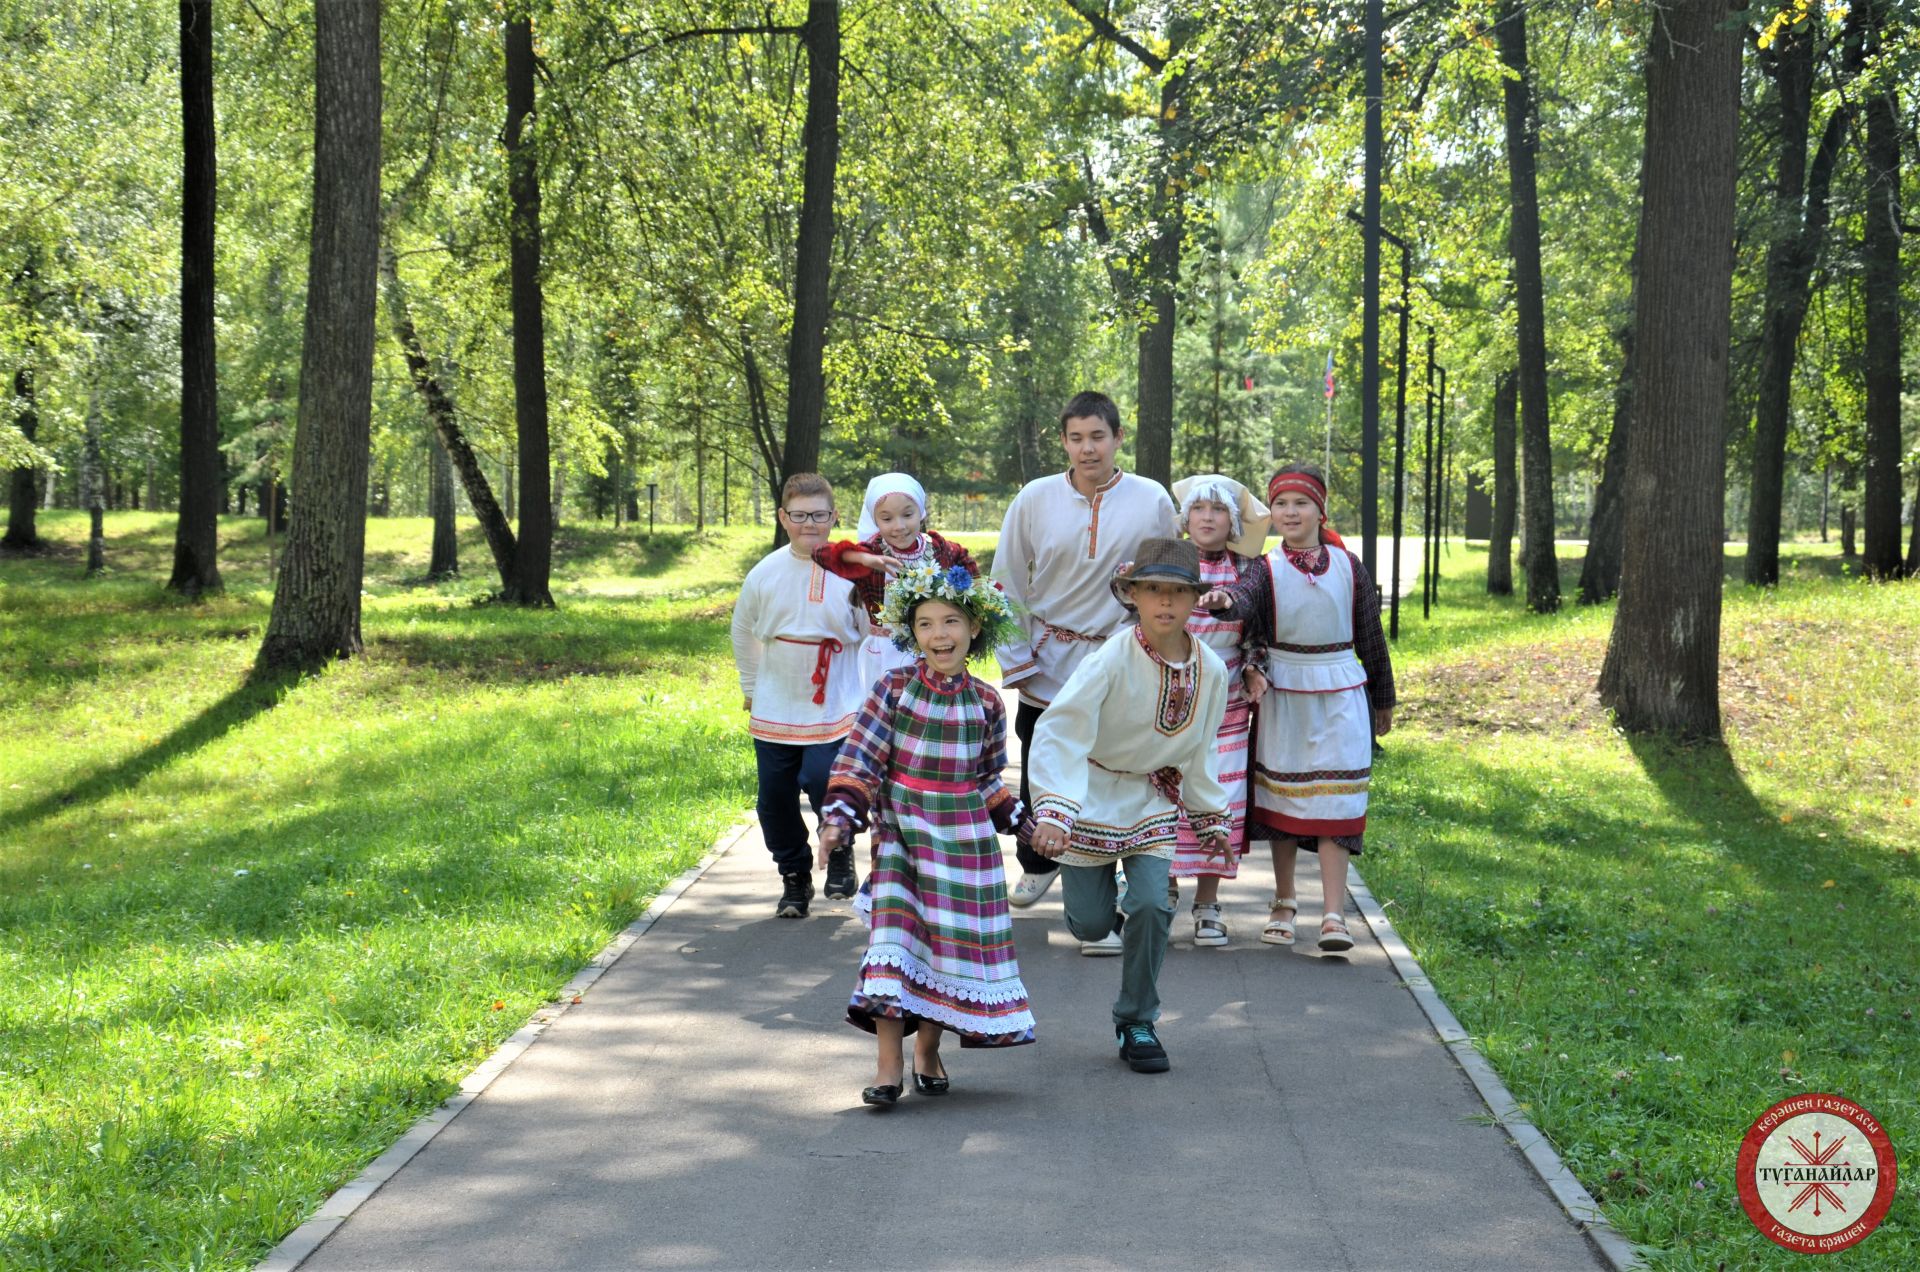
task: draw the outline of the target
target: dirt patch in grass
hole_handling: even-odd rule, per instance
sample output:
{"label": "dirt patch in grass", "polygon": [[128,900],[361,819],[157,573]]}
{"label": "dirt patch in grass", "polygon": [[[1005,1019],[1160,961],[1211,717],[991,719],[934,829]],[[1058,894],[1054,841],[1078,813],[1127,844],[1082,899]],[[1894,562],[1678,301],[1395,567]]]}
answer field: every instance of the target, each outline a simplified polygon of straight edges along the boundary
{"label": "dirt patch in grass", "polygon": [[[1439,732],[1480,735],[1601,731],[1611,726],[1595,689],[1607,645],[1603,638],[1587,638],[1554,645],[1515,649],[1410,671],[1401,678],[1400,721],[1422,724]],[[1820,650],[1826,659],[1843,662],[1866,655],[1868,645],[1882,658],[1891,651],[1878,645],[1885,634],[1868,625],[1780,618],[1743,622],[1723,640],[1720,689],[1723,720],[1729,731],[1747,733],[1789,728],[1804,720],[1811,685],[1789,654]],[[1920,678],[1920,640],[1902,661]]]}
{"label": "dirt patch in grass", "polygon": [[1609,725],[1594,688],[1605,647],[1604,640],[1588,639],[1558,645],[1503,649],[1496,654],[1410,671],[1401,678],[1397,722],[1422,725],[1438,732],[1495,735],[1510,732],[1556,733],[1604,730]]}

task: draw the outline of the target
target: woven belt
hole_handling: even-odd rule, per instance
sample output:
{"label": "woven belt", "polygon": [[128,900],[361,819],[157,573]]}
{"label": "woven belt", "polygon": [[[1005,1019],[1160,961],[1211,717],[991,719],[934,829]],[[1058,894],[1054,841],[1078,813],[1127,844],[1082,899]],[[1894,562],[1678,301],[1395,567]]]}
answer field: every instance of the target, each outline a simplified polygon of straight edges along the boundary
{"label": "woven belt", "polygon": [[963,794],[975,789],[976,783],[962,780],[948,780],[921,778],[894,769],[890,774],[891,780],[904,787],[921,792],[951,794]]}
{"label": "woven belt", "polygon": [[816,646],[818,651],[815,666],[810,681],[816,688],[811,700],[817,705],[824,704],[826,688],[832,657],[842,652],[844,648],[837,639],[807,640],[780,636],[775,638],[779,642],[805,646]]}

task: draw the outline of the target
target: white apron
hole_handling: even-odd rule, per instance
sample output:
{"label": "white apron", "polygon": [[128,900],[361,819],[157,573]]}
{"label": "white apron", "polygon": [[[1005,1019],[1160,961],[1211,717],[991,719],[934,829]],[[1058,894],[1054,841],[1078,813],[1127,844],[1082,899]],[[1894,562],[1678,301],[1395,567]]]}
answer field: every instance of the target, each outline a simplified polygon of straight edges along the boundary
{"label": "white apron", "polygon": [[1364,832],[1372,754],[1372,732],[1365,671],[1354,653],[1352,623],[1354,580],[1351,562],[1343,550],[1329,548],[1330,566],[1325,574],[1311,577],[1290,562],[1280,546],[1264,559],[1272,578],[1274,644],[1266,652],[1271,689],[1263,703],[1253,778],[1254,818],[1263,825],[1301,836],[1357,836]]}

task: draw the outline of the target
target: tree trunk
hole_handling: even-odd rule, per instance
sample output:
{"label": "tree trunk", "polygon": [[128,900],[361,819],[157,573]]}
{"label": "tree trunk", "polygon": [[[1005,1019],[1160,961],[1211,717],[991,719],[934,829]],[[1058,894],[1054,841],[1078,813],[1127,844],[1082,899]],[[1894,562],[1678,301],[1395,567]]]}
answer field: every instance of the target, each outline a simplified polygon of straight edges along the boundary
{"label": "tree trunk", "polygon": [[802,200],[796,248],[793,318],[788,357],[788,390],[786,424],[778,482],[798,472],[814,471],[818,467],[824,408],[823,356],[830,314],[829,280],[834,231],[834,207],[839,139],[840,26],[838,0],[810,0],[802,41],[808,49],[807,107],[803,129],[804,158]]}
{"label": "tree trunk", "polygon": [[1529,72],[1525,16],[1521,0],[1502,0],[1497,29],[1502,60],[1518,77],[1505,81],[1504,102],[1506,147],[1509,163],[1511,211],[1509,242],[1517,315],[1521,453],[1526,468],[1523,564],[1527,578],[1527,606],[1540,614],[1557,610],[1560,601],[1558,568],[1554,545],[1553,483],[1536,157],[1538,127],[1533,80]]}
{"label": "tree trunk", "polygon": [[1728,21],[1727,0],[1672,0],[1652,30],[1646,59],[1647,107],[1639,246],[1642,270],[1635,320],[1638,359],[1625,495],[1625,547],[1619,604],[1599,683],[1601,699],[1628,731],[1662,731],[1689,737],[1719,736],[1718,663],[1724,547],[1724,414],[1727,398],[1741,29]]}
{"label": "tree trunk", "polygon": [[315,8],[315,142],[310,256],[292,483],[297,492],[269,624],[258,659],[263,668],[310,667],[361,652],[361,614],[380,217],[381,118],[380,9],[378,3],[322,3]]}
{"label": "tree trunk", "polygon": [[[503,592],[513,585],[517,544],[507,516],[497,503],[481,463],[459,425],[455,405],[434,372],[415,327],[390,243],[382,245],[381,268],[386,285],[389,312],[396,341],[400,347],[412,382],[421,397],[436,440],[436,449],[442,450],[458,475],[492,552]],[[439,532],[436,525],[434,560],[438,561]],[[449,488],[449,521],[453,518]]]}
{"label": "tree trunk", "polygon": [[[1867,575],[1884,578],[1899,575],[1903,565],[1900,542],[1902,481],[1901,466],[1901,243],[1900,158],[1901,124],[1891,83],[1864,101],[1867,196],[1862,251],[1865,318],[1865,475],[1862,505],[1862,566]],[[1870,5],[1856,4],[1853,12],[1866,21],[1869,53],[1881,47],[1881,34],[1894,17],[1889,0],[1878,0]]]}
{"label": "tree trunk", "polygon": [[[36,549],[44,545],[37,533],[36,484],[38,469],[30,464],[12,469],[9,475],[9,499],[8,524],[4,537],[0,537],[0,548],[19,550]],[[14,423],[28,442],[36,442],[38,424],[34,368],[24,363],[15,369],[13,380],[13,394],[15,401]]]}
{"label": "tree trunk", "polygon": [[429,465],[429,508],[432,521],[432,533],[429,578],[438,581],[458,574],[457,532],[452,464],[446,448],[435,434],[428,439]]}
{"label": "tree trunk", "polygon": [[1487,586],[1490,595],[1512,595],[1513,581],[1511,557],[1519,492],[1517,472],[1517,377],[1508,369],[1497,376],[1492,412],[1494,475]]}
{"label": "tree trunk", "polygon": [[1766,306],[1758,370],[1744,578],[1749,585],[1769,586],[1777,584],[1792,376],[1800,333],[1809,304],[1811,276],[1826,233],[1831,176],[1850,117],[1845,107],[1834,110],[1827,123],[1809,174],[1806,155],[1813,95],[1814,41],[1810,22],[1788,27],[1769,66],[1780,98],[1782,138],[1767,264]]}
{"label": "tree trunk", "polygon": [[1600,604],[1614,597],[1619,591],[1624,549],[1625,488],[1633,417],[1634,369],[1634,333],[1631,318],[1615,334],[1623,356],[1614,394],[1613,417],[1599,484],[1595,492],[1586,553],[1578,585],[1578,602],[1584,605]]}
{"label": "tree trunk", "polygon": [[[181,388],[179,506],[170,589],[193,598],[222,588],[217,559],[219,505],[224,486],[219,445],[215,335],[215,129],[212,53],[213,0],[180,0],[181,84],[183,126],[181,296]],[[154,506],[152,483],[148,485],[148,505]]]}
{"label": "tree trunk", "polygon": [[511,212],[510,261],[515,411],[518,440],[520,524],[511,583],[503,591],[504,600],[527,606],[551,607],[550,579],[553,521],[548,410],[544,356],[544,312],[541,276],[541,201],[536,143],[524,134],[528,117],[534,111],[534,60],[530,19],[523,15],[506,21],[504,35],[508,109],[504,137],[508,160]]}
{"label": "tree trunk", "polygon": [[[86,570],[88,578],[100,574],[105,570],[104,545],[104,513],[107,500],[106,479],[103,467],[100,428],[100,396],[97,382],[89,389],[89,399],[85,420],[80,503],[89,513],[89,531]],[[97,365],[92,373],[98,377]]]}

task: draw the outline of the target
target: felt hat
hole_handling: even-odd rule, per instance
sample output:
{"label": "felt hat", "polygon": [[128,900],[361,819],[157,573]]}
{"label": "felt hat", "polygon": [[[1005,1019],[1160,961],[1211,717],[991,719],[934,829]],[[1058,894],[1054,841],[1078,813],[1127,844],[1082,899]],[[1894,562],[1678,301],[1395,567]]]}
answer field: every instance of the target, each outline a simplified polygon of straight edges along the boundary
{"label": "felt hat", "polygon": [[1232,534],[1226,547],[1243,556],[1257,557],[1264,553],[1271,520],[1268,508],[1239,481],[1221,474],[1203,474],[1185,478],[1173,485],[1172,493],[1178,509],[1178,521],[1184,531],[1192,505],[1203,498],[1227,506],[1232,516]]}
{"label": "felt hat", "polygon": [[1141,542],[1131,560],[1120,565],[1110,583],[1110,589],[1121,604],[1132,609],[1131,594],[1133,583],[1152,580],[1171,582],[1191,587],[1198,591],[1204,588],[1199,573],[1198,551],[1190,541],[1164,538],[1151,538]]}

